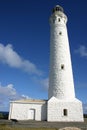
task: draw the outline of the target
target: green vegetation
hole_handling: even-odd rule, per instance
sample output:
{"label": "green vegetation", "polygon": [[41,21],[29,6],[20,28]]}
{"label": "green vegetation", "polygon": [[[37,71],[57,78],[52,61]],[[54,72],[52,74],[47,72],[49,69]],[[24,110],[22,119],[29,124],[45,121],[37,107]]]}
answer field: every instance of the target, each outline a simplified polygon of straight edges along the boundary
{"label": "green vegetation", "polygon": [[0,126],[0,130],[59,130],[55,128],[19,128],[13,127],[15,126],[10,127],[4,124],[1,124]]}
{"label": "green vegetation", "polygon": [[3,119],[4,117],[2,113],[0,113],[0,119]]}
{"label": "green vegetation", "polygon": [[8,113],[4,112],[0,112],[0,119],[8,119]]}
{"label": "green vegetation", "polygon": [[87,114],[84,114],[84,118],[87,118]]}

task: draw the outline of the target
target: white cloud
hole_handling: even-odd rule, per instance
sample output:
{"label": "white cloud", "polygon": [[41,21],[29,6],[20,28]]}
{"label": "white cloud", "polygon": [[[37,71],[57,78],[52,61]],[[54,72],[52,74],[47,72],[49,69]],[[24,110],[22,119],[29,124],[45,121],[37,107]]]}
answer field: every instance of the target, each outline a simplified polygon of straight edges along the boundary
{"label": "white cloud", "polygon": [[8,65],[11,67],[16,68],[22,69],[23,71],[33,74],[41,75],[43,73],[41,71],[37,69],[36,65],[31,62],[28,60],[22,58],[17,52],[13,50],[13,48],[11,44],[9,44],[5,46],[2,44],[0,44],[0,62]]}
{"label": "white cloud", "polygon": [[79,48],[75,50],[75,54],[76,53],[80,54],[80,56],[85,57],[87,57],[87,49],[84,45],[80,45],[80,47]]}
{"label": "white cloud", "polygon": [[49,78],[38,79],[37,77],[34,77],[33,80],[35,82],[39,85],[42,90],[44,90],[48,91],[49,83]]}
{"label": "white cloud", "polygon": [[42,87],[46,90],[48,90],[49,84],[49,79],[47,78],[45,79],[40,80],[40,82],[39,82]]}
{"label": "white cloud", "polygon": [[32,99],[30,97],[23,94],[22,96],[21,94],[22,99]]}
{"label": "white cloud", "polygon": [[0,86],[0,96],[3,95],[3,97],[15,97],[16,93],[17,94],[15,89],[14,88],[12,84],[10,84],[4,87]]}
{"label": "white cloud", "polygon": [[18,94],[18,93],[14,87],[13,84],[7,84],[9,85],[5,86],[0,85],[0,111],[2,108],[2,110],[6,108],[8,108],[9,104],[9,101],[14,100],[27,99],[29,99],[29,97],[25,95],[22,95]]}

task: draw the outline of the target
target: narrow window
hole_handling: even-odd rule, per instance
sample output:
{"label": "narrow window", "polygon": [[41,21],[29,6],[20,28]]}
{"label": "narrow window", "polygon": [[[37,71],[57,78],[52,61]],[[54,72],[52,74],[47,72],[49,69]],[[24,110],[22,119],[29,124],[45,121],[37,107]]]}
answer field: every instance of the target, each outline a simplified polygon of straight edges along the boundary
{"label": "narrow window", "polygon": [[56,11],[60,10],[58,9],[60,8],[56,7]]}
{"label": "narrow window", "polygon": [[63,111],[63,115],[66,116],[67,116],[67,109],[64,109]]}
{"label": "narrow window", "polygon": [[62,32],[59,32],[59,35],[62,35]]}
{"label": "narrow window", "polygon": [[62,64],[61,67],[62,71],[64,68],[64,64]]}
{"label": "narrow window", "polygon": [[59,17],[58,22],[60,22],[60,18]]}

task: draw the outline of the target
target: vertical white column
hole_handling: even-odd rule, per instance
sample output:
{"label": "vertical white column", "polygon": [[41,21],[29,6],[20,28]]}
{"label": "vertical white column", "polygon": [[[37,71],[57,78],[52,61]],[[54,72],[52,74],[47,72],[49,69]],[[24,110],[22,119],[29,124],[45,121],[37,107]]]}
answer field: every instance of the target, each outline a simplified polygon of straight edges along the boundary
{"label": "vertical white column", "polygon": [[59,99],[67,99],[69,100],[75,98],[74,86],[72,70],[71,59],[69,45],[67,30],[66,24],[67,22],[67,17],[64,13],[62,7],[58,6],[57,5],[54,9],[52,14],[50,18],[51,35],[50,40],[50,68],[49,85],[49,90],[48,95],[49,99],[53,96]]}

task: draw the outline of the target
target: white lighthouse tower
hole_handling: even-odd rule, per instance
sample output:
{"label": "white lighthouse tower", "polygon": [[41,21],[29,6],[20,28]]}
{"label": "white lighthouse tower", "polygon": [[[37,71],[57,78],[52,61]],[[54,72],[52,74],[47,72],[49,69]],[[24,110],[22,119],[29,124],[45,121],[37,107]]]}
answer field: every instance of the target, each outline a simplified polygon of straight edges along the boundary
{"label": "white lighthouse tower", "polygon": [[83,121],[83,115],[82,104],[79,100],[75,98],[74,84],[73,77],[72,69],[70,52],[69,45],[67,30],[66,24],[67,22],[67,17],[64,13],[63,8],[58,5],[53,9],[53,10],[52,14],[50,18],[51,35],[50,42],[50,69],[49,86],[49,90],[48,95],[49,101],[48,99],[47,114],[47,120],[50,121]]}

